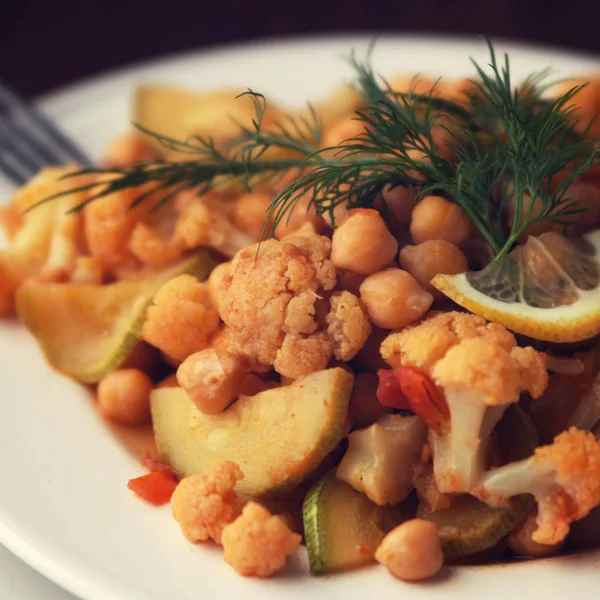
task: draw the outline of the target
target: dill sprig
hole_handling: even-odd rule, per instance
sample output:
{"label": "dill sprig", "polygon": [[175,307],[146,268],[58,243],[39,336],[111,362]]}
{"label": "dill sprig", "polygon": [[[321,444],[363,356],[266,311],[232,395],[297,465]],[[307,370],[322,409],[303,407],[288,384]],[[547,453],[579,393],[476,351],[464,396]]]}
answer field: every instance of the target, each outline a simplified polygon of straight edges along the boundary
{"label": "dill sprig", "polygon": [[[459,205],[494,251],[497,262],[507,254],[528,226],[545,220],[566,224],[568,217],[579,211],[568,195],[570,185],[596,161],[597,145],[580,132],[572,101],[583,86],[576,86],[557,99],[545,99],[549,73],[545,71],[530,76],[518,87],[512,85],[508,55],[500,67],[493,46],[488,41],[490,60],[486,69],[473,60],[476,74],[459,102],[441,97],[435,84],[427,94],[398,93],[372,69],[369,53],[363,63],[353,54],[350,59],[357,76],[357,86],[364,99],[364,107],[355,111],[355,118],[364,124],[364,131],[334,147],[320,148],[322,126],[314,109],[309,105],[308,117],[289,118],[266,129],[263,120],[267,104],[264,95],[248,90],[257,113],[250,126],[239,125],[239,136],[224,146],[218,146],[212,138],[194,137],[183,142],[139,128],[170,150],[194,156],[183,162],[160,160],[121,168],[81,170],[66,177],[95,174],[103,177],[60,194],[89,191],[88,198],[72,210],[80,210],[94,200],[130,188],[144,188],[131,206],[159,197],[157,207],[184,189],[194,189],[199,194],[225,186],[250,189],[263,182],[276,182],[293,168],[299,174],[274,197],[264,223],[272,222],[271,232],[282,221],[289,218],[300,200],[307,197],[319,216],[328,215],[333,224],[335,208],[344,203],[348,208],[369,207],[382,197],[383,189],[401,186],[415,188],[418,198],[433,193],[443,195]],[[515,214],[507,234],[502,226],[509,204]],[[445,132],[445,149],[435,143],[438,132]]]}

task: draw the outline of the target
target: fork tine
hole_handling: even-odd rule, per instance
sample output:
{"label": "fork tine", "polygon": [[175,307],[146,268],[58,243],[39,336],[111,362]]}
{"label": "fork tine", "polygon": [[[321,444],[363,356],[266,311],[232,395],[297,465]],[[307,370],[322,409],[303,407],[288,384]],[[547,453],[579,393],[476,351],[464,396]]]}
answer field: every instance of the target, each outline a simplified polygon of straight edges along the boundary
{"label": "fork tine", "polygon": [[19,165],[21,172],[35,174],[46,164],[44,160],[37,157],[29,151],[25,143],[25,140],[17,128],[6,118],[0,115],[0,153],[4,158],[15,165]]}
{"label": "fork tine", "polygon": [[46,117],[35,109],[34,107],[4,85],[0,83],[0,106],[10,111],[18,110],[25,119],[26,124],[28,121],[34,127],[28,128],[32,131],[40,131],[65,153],[68,158],[85,166],[91,166],[92,162],[87,155],[66,136]]}
{"label": "fork tine", "polygon": [[18,185],[22,185],[26,183],[31,177],[31,175],[25,175],[21,170],[17,169],[15,165],[9,160],[9,157],[5,157],[0,151],[0,170],[4,172],[15,183]]}
{"label": "fork tine", "polygon": [[0,146],[20,147],[21,151],[29,156],[35,163],[38,169],[46,165],[59,165],[63,163],[67,157],[58,153],[46,143],[37,139],[29,129],[24,127],[20,120],[9,119],[0,114]]}

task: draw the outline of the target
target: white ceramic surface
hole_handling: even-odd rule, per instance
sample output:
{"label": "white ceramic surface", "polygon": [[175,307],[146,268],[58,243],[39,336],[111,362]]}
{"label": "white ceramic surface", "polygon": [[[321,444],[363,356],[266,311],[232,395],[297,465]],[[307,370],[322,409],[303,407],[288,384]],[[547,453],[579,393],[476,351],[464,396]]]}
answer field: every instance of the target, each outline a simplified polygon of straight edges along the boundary
{"label": "white ceramic surface", "polygon": [[77,600],[73,595],[61,588],[32,569],[2,546],[0,544],[0,597],[4,600]]}
{"label": "white ceramic surface", "polygon": [[[0,541],[40,572],[86,600],[184,600],[192,598],[300,599],[308,597],[331,600],[400,595],[405,599],[437,598],[454,599],[525,597],[548,600],[596,595],[600,552],[510,566],[447,570],[434,582],[412,586],[393,581],[383,569],[371,568],[342,576],[309,578],[303,553],[293,560],[285,574],[268,581],[247,580],[233,574],[216,548],[190,545],[182,537],[167,508],[153,510],[126,490],[126,480],[142,471],[138,464],[116,440],[94,414],[86,391],[47,368],[31,338],[16,322],[0,324],[0,437],[3,451],[0,455]],[[353,47],[364,52],[368,38],[317,38],[257,44],[182,56],[86,81],[43,99],[42,107],[97,158],[114,135],[127,128],[132,89],[141,82],[169,82],[203,90],[225,85],[252,88],[291,106],[329,91],[334,85],[352,76],[344,59]],[[386,76],[402,71],[457,76],[470,75],[469,55],[485,62],[488,53],[482,41],[381,37],[374,55],[375,67]],[[516,77],[550,65],[561,74],[600,71],[600,61],[553,51],[500,44],[498,50],[510,49]],[[9,196],[11,187],[0,180],[0,203]]]}

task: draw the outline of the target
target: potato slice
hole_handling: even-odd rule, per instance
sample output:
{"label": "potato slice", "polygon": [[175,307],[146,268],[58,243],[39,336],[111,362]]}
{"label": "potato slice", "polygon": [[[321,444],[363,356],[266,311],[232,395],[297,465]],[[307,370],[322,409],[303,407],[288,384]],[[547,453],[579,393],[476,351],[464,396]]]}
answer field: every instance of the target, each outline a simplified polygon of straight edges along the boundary
{"label": "potato slice", "polygon": [[[248,96],[237,97],[243,90],[224,89],[210,92],[193,92],[175,87],[160,85],[145,85],[137,89],[134,102],[134,121],[150,131],[182,141],[186,141],[193,136],[211,137],[218,143],[239,135],[239,124],[252,128],[252,120],[257,116],[252,98]],[[170,150],[153,138],[152,142],[163,157],[178,160],[188,160],[191,156]],[[263,119],[263,125],[267,127],[280,117],[279,111],[269,104]]]}
{"label": "potato slice", "polygon": [[252,396],[240,396],[234,404],[221,414],[209,416],[198,411],[182,388],[158,388],[151,394],[151,406],[157,445],[161,459],[175,469],[179,476],[184,477],[207,471],[220,462],[229,460],[238,463],[245,475],[236,488],[239,493],[254,497],[283,492],[293,488],[311,473],[338,444],[344,436],[344,424],[354,377],[339,367],[313,373],[297,380],[288,386],[271,389]]}
{"label": "potato slice", "polygon": [[59,371],[83,383],[97,383],[105,374],[116,369],[125,360],[137,341],[145,316],[147,307],[158,290],[166,281],[180,274],[188,273],[205,280],[216,261],[210,253],[203,253],[179,262],[142,279],[131,281],[123,281],[107,285],[25,283],[16,293],[16,306],[19,317],[37,340],[49,364]]}

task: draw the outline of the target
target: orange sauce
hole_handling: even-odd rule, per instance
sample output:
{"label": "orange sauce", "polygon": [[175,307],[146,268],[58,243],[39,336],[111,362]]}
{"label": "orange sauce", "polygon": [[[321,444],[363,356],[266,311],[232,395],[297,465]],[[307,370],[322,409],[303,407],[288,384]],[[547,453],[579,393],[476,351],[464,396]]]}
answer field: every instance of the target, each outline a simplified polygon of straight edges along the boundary
{"label": "orange sauce", "polygon": [[156,446],[155,438],[151,422],[138,425],[124,425],[113,422],[105,418],[99,411],[97,399],[92,397],[93,405],[100,419],[105,423],[112,433],[127,449],[131,454],[142,462],[147,454],[153,458],[158,459],[158,454]]}

